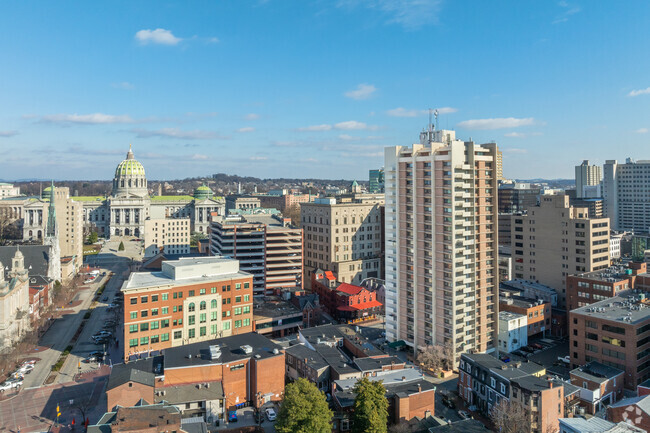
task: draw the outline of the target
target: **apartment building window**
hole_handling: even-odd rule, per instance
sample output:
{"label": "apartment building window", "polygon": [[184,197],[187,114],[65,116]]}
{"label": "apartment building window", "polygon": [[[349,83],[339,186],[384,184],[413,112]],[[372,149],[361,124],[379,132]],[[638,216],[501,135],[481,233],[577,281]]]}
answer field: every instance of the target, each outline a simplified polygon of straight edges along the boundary
{"label": "apartment building window", "polygon": [[242,326],[242,321],[240,320],[236,320],[234,323],[234,327],[237,328],[241,328]]}
{"label": "apartment building window", "polygon": [[136,297],[132,297],[130,300],[130,304],[133,305],[137,304],[137,299]]}
{"label": "apartment building window", "polygon": [[173,335],[174,339],[181,339],[182,337],[182,331],[175,331]]}
{"label": "apartment building window", "polygon": [[200,295],[204,295],[206,294],[206,290],[207,289],[203,288],[201,289],[200,290]]}
{"label": "apartment building window", "polygon": [[158,295],[152,295],[151,298],[151,302],[157,302],[158,300]]}
{"label": "apartment building window", "polygon": [[140,313],[140,317],[145,318],[143,317],[148,317],[148,310],[142,310]]}
{"label": "apartment building window", "polygon": [[195,305],[194,303],[190,303],[188,306],[188,312],[194,312],[195,310]]}
{"label": "apartment building window", "polygon": [[195,296],[195,290],[189,290],[188,295],[188,296],[193,297],[191,296]]}
{"label": "apartment building window", "polygon": [[130,319],[137,319],[138,313],[136,312],[131,312],[130,315]]}
{"label": "apartment building window", "polygon": [[188,324],[190,325],[194,325],[195,323],[195,317],[194,315],[190,315],[189,317],[188,315]]}
{"label": "apartment building window", "polygon": [[138,325],[136,324],[134,325],[129,325],[129,331],[130,333],[134,333],[138,332]]}
{"label": "apartment building window", "polygon": [[207,305],[205,301],[201,301],[200,306],[200,310],[206,310]]}
{"label": "apartment building window", "polygon": [[195,328],[194,330],[193,328],[188,330],[188,337],[191,338],[195,338]]}

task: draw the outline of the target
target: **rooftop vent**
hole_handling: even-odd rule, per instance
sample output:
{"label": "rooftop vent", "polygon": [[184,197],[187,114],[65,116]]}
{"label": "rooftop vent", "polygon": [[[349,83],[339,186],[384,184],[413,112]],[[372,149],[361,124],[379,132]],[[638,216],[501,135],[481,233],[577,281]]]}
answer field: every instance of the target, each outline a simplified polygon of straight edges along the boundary
{"label": "rooftop vent", "polygon": [[221,355],[221,348],[218,346],[213,345],[209,346],[210,359],[213,360],[218,359]]}
{"label": "rooftop vent", "polygon": [[241,350],[246,354],[250,354],[253,352],[253,348],[249,345],[243,345],[239,347],[242,349]]}

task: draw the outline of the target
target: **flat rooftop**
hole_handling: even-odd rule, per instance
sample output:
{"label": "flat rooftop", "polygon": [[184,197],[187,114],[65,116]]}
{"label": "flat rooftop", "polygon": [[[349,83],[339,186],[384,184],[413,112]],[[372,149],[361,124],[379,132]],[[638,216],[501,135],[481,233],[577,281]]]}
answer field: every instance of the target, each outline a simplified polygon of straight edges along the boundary
{"label": "flat rooftop", "polygon": [[547,292],[550,294],[557,294],[556,290],[552,288],[536,282],[520,279],[515,279],[501,282],[501,286],[522,290],[529,289],[533,289],[538,291]]}
{"label": "flat rooftop", "polygon": [[298,315],[302,316],[302,312],[295,306],[289,302],[277,297],[264,297],[263,301],[256,299],[254,300],[253,313],[256,320],[278,318],[286,316],[293,316]]}
{"label": "flat rooftop", "polygon": [[570,371],[570,374],[598,383],[602,383],[624,373],[624,371],[600,363],[595,361],[590,362],[590,363]]}
{"label": "flat rooftop", "polygon": [[605,282],[617,282],[626,280],[632,277],[634,273],[627,274],[626,271],[630,270],[631,272],[633,271],[626,266],[622,265],[615,265],[608,268],[596,271],[575,274],[569,275],[572,277],[584,278],[596,281]]}
{"label": "flat rooftop", "polygon": [[582,307],[575,309],[570,313],[605,320],[616,321],[622,324],[636,324],[650,320],[650,304],[648,301],[650,294],[639,290],[628,290],[620,292],[617,296]]}
{"label": "flat rooftop", "polygon": [[[377,373],[376,375],[366,376],[371,381],[383,381],[384,386],[387,388],[394,385],[398,385],[423,379],[423,376],[419,369],[415,368],[403,368],[405,369],[393,370],[382,373]],[[359,378],[351,378],[349,379],[343,379],[335,381],[337,389],[344,390],[350,390],[354,388]]]}
{"label": "flat rooftop", "polygon": [[507,321],[519,319],[523,318],[527,318],[528,317],[522,314],[519,314],[506,311],[500,311],[499,314],[499,320],[503,320]]}
{"label": "flat rooftop", "polygon": [[128,280],[122,285],[122,291],[134,290],[160,286],[172,287],[242,278],[250,277],[253,275],[239,270],[239,262],[233,259],[217,256],[181,258],[177,260],[163,262],[161,271],[131,273]]}
{"label": "flat rooftop", "polygon": [[289,224],[285,225],[280,214],[275,215],[263,214],[256,215],[231,215],[224,217],[219,217],[212,220],[219,223],[223,226],[252,225],[264,225],[271,229],[299,229]]}

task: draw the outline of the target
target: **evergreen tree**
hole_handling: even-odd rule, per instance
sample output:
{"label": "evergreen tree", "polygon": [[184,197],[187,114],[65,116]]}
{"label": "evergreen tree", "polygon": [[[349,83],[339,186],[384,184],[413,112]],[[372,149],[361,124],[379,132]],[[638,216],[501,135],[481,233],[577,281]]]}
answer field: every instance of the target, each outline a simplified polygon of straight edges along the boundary
{"label": "evergreen tree", "polygon": [[123,241],[121,241],[118,247],[118,251],[124,251],[125,249],[125,247]]}
{"label": "evergreen tree", "polygon": [[93,244],[97,242],[98,240],[98,236],[97,232],[93,231],[89,234],[88,239],[88,244]]}
{"label": "evergreen tree", "polygon": [[278,433],[331,433],[331,422],[333,414],[329,407],[324,394],[313,384],[305,379],[301,378],[285,387],[285,394],[278,413],[275,429]]}
{"label": "evergreen tree", "polygon": [[386,433],[388,421],[388,402],[385,396],[386,390],[382,381],[370,381],[366,376],[357,382],[354,389],[356,396],[354,404],[354,411],[352,419],[353,423],[352,428],[352,433]]}

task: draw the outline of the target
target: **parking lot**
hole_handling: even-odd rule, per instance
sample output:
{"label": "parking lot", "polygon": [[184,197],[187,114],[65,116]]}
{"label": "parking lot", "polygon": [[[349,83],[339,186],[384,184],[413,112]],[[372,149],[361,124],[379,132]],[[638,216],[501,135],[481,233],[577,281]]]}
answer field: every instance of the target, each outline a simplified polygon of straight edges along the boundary
{"label": "parking lot", "polygon": [[570,364],[559,360],[559,358],[566,358],[569,354],[569,344],[567,339],[548,338],[531,338],[527,347],[514,351],[510,354],[501,354],[501,359],[505,361],[505,357],[511,360],[524,360],[526,359],[544,366],[550,374],[554,374],[565,379],[569,379]]}

